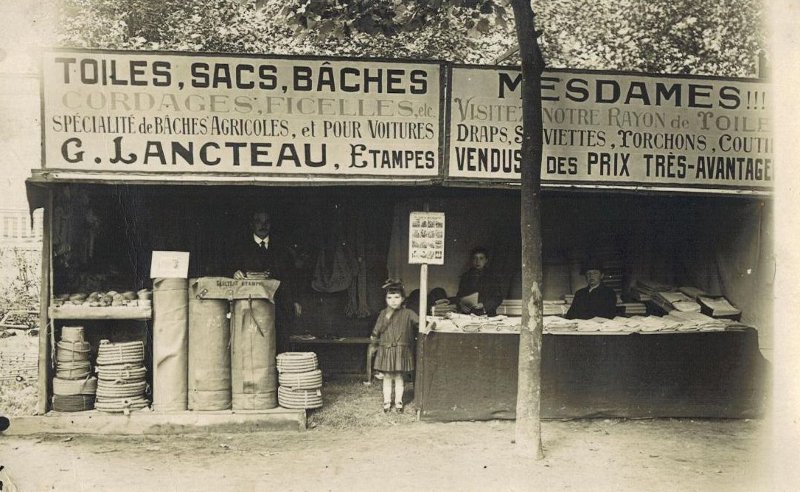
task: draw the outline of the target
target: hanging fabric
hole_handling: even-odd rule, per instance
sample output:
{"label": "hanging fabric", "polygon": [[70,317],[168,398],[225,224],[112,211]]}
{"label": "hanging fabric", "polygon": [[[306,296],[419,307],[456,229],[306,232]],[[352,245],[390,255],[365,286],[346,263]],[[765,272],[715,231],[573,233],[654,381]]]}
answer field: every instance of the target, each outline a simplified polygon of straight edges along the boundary
{"label": "hanging fabric", "polygon": [[350,245],[347,240],[341,215],[341,208],[337,203],[333,215],[333,220],[324,236],[316,264],[311,287],[318,292],[329,293],[341,292],[349,288],[358,272],[358,262]]}
{"label": "hanging fabric", "polygon": [[364,212],[358,208],[354,208],[353,218],[348,229],[348,239],[356,255],[356,274],[353,281],[348,289],[348,302],[345,309],[346,316],[356,318],[363,318],[370,315],[370,311],[367,299],[367,275],[366,252],[366,224]]}

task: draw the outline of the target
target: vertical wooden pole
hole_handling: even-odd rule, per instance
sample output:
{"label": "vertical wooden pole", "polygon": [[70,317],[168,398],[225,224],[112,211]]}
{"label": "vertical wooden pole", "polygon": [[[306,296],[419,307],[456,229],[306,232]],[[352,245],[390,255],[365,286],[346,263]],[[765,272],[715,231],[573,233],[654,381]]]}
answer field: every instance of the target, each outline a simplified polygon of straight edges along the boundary
{"label": "vertical wooden pole", "polygon": [[427,308],[428,276],[428,264],[422,264],[420,267],[420,280],[419,329],[420,333],[418,333],[416,347],[416,356],[414,388],[414,398],[417,409],[416,412],[416,419],[420,420],[423,402],[421,397],[422,377],[421,378],[423,369],[421,363],[424,347],[422,341],[422,337],[426,335],[425,329],[427,325]]}
{"label": "vertical wooden pole", "polygon": [[[421,396],[422,391],[421,386],[423,368],[421,363],[423,356],[424,345],[421,338],[425,335],[424,331],[427,325],[428,268],[428,264],[424,263],[420,267],[420,278],[419,289],[420,293],[419,314],[419,333],[417,338],[416,349],[416,356],[414,388],[414,398],[417,409],[416,417],[418,421],[421,414],[423,402]],[[423,210],[426,212],[430,211],[429,203],[426,201],[423,206]]]}
{"label": "vertical wooden pole", "polygon": [[38,394],[37,407],[37,414],[44,415],[48,409],[50,371],[49,320],[48,311],[52,288],[51,282],[52,262],[52,236],[53,206],[54,202],[52,189],[48,188],[48,196],[47,205],[43,212],[42,257],[40,279],[40,303],[38,362],[38,369],[37,390]]}
{"label": "vertical wooden pole", "polygon": [[428,278],[428,264],[422,264],[420,267],[420,286],[419,288],[420,292],[419,319],[420,329],[424,329],[426,325],[427,308]]}
{"label": "vertical wooden pole", "polygon": [[[428,263],[423,263],[420,268],[420,300],[419,317],[420,327],[422,330],[426,326],[427,308],[428,282]],[[426,201],[423,205],[423,212],[430,212],[430,204]]]}

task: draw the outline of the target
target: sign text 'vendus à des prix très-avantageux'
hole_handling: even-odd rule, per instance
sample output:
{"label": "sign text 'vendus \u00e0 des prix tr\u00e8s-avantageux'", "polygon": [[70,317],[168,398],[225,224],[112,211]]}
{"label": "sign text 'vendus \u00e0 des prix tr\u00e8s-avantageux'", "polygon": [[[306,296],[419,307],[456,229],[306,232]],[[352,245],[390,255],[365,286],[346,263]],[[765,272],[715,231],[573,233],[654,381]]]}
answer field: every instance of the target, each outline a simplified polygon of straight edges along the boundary
{"label": "sign text 'vendus \u00e0 des prix tr\u00e8s-avantageux'", "polygon": [[207,172],[228,173],[366,175],[393,177],[437,175],[440,134],[440,69],[438,64],[335,60],[322,60],[102,52],[47,52],[43,69],[46,166],[50,168],[102,171],[151,172]]}
{"label": "sign text 'vendus \u00e0 des prix tr\u00e8s-avantageux'", "polygon": [[[544,153],[542,167],[543,181],[662,184],[681,185],[749,187],[772,187],[774,175],[771,125],[768,113],[768,84],[751,81],[662,76],[555,71],[544,73],[542,81]],[[522,76],[518,70],[454,67],[452,81],[448,176],[469,179],[518,179],[520,174],[520,146],[522,139],[522,112],[519,88]]]}

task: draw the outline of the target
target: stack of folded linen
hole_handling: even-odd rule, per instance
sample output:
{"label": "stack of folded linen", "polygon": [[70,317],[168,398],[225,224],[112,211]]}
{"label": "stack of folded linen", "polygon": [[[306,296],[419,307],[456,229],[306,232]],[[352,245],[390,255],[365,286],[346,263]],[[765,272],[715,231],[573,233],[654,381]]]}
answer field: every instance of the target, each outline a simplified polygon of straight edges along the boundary
{"label": "stack of folded linen", "polygon": [[552,334],[581,333],[627,334],[634,333],[659,333],[700,332],[742,329],[747,327],[735,321],[727,319],[716,319],[697,312],[683,312],[674,310],[665,316],[644,316],[618,317],[610,319],[596,317],[588,320],[569,320],[555,316],[547,316],[543,317],[544,333]]}
{"label": "stack of folded linen", "polygon": [[634,299],[643,302],[649,301],[660,291],[669,291],[674,290],[675,287],[648,279],[637,279],[630,293]]}
{"label": "stack of folded linen", "polygon": [[678,290],[692,299],[697,300],[698,297],[703,296],[709,295],[704,291],[698,288],[689,286],[681,287]]}
{"label": "stack of folded linen", "polygon": [[489,319],[485,316],[480,317],[473,315],[466,315],[458,313],[448,313],[444,316],[429,316],[428,321],[433,323],[434,326],[433,331],[442,332],[464,332],[463,327],[469,325],[475,325],[480,326],[482,320]]}
{"label": "stack of folded linen", "polygon": [[698,300],[701,306],[701,311],[709,316],[716,318],[723,318],[738,319],[741,314],[741,310],[733,306],[728,300],[723,297],[715,298],[700,296]]}
{"label": "stack of folded linen", "polygon": [[451,303],[449,299],[440,299],[434,303],[431,309],[432,316],[444,316],[448,313],[452,313],[457,312],[457,304]]}
{"label": "stack of folded linen", "polygon": [[506,320],[502,322],[494,321],[484,323],[480,325],[479,331],[483,333],[519,333],[521,326],[519,317],[512,318],[506,318]]}
{"label": "stack of folded linen", "polygon": [[572,332],[577,331],[578,324],[576,320],[568,320],[559,316],[543,316],[543,329],[544,333]]}
{"label": "stack of folded linen", "polygon": [[510,333],[519,332],[520,328],[520,317],[516,316],[509,317],[504,315],[498,315],[493,317],[461,314],[457,313],[451,313],[444,317],[433,317],[428,319],[434,322],[434,331],[441,332],[450,332],[477,333],[482,332],[489,333],[493,332]]}
{"label": "stack of folded linen", "polygon": [[618,307],[622,307],[625,315],[629,316],[634,315],[642,315],[646,314],[646,305],[641,302],[621,302],[623,303],[618,303]]}
{"label": "stack of folded linen", "polygon": [[660,318],[655,316],[634,316],[628,319],[628,326],[635,331],[638,332],[644,333],[661,331],[663,327],[663,323],[661,323]]}
{"label": "stack of folded linen", "polygon": [[522,315],[522,299],[504,299],[500,305],[497,309],[496,313],[499,315],[518,316]]}
{"label": "stack of folded linen", "polygon": [[652,299],[658,306],[668,313],[673,310],[676,310],[684,312],[700,312],[700,304],[699,304],[685,294],[679,291],[660,291]]}
{"label": "stack of folded linen", "polygon": [[433,324],[433,331],[440,332],[457,332],[462,331],[449,319],[444,317],[432,316],[428,316],[428,322]]}
{"label": "stack of folded linen", "polygon": [[561,300],[543,300],[543,316],[564,316],[569,309],[569,305],[565,301]]}
{"label": "stack of folded linen", "polygon": [[691,324],[699,331],[720,331],[725,330],[728,326],[732,324],[732,321],[723,319],[716,319],[701,313],[693,312],[680,312],[676,310],[670,313],[668,317],[673,319],[680,320],[687,324]]}

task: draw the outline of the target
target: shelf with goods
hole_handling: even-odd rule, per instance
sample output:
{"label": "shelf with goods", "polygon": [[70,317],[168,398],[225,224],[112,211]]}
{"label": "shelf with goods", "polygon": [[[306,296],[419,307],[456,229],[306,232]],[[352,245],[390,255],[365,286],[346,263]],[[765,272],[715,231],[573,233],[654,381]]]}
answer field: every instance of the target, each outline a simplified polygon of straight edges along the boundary
{"label": "shelf with goods", "polygon": [[[152,327],[153,311],[149,293],[143,293],[142,299],[132,299],[134,293],[128,292],[123,295],[110,290],[110,295],[99,292],[88,295],[74,294],[75,299],[69,300],[65,294],[53,299],[47,311],[51,324],[48,345],[55,360],[65,348],[61,342],[57,343],[66,333],[81,331],[81,343],[85,343],[90,374],[94,375],[101,357],[100,350],[104,344],[137,344],[143,348],[142,363],[144,374],[140,386],[151,384],[152,356],[148,348],[152,343]],[[77,389],[68,387],[65,395],[64,387],[73,383],[61,381],[57,375],[60,368],[56,363],[47,370],[47,378],[53,389],[49,409],[65,411],[88,411],[95,408],[94,394],[90,400],[79,401],[73,393]],[[55,382],[60,383],[60,394],[55,393]],[[110,411],[118,410],[106,408]]]}
{"label": "shelf with goods", "polygon": [[118,306],[98,307],[76,306],[51,306],[48,310],[49,319],[70,320],[152,320],[152,306]]}
{"label": "shelf with goods", "polygon": [[101,292],[94,292],[90,294],[63,294],[53,299],[48,309],[50,319],[59,320],[151,320],[153,315],[151,296],[151,292],[145,288],[136,293],[128,291],[121,294],[115,291]]}

